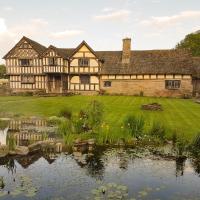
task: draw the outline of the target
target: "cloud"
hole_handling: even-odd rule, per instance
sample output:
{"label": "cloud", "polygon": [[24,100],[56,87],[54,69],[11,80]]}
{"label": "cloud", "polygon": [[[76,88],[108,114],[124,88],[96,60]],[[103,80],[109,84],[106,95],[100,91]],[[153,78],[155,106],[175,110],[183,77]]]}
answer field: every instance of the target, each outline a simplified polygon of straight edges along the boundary
{"label": "cloud", "polygon": [[0,33],[3,33],[7,31],[7,28],[5,23],[5,19],[4,18],[0,18]]}
{"label": "cloud", "polygon": [[193,20],[197,19],[200,20],[200,11],[196,11],[190,10],[192,11],[184,11],[179,13],[175,15],[169,16],[151,17],[150,19],[141,21],[141,24],[146,25],[155,26],[160,28],[164,28],[166,27],[175,25],[179,23],[182,23],[187,20]]}
{"label": "cloud", "polygon": [[107,8],[102,9],[102,12],[109,12],[115,10],[112,8],[107,7]]}
{"label": "cloud", "polygon": [[85,32],[82,30],[66,30],[64,31],[51,33],[50,36],[52,36],[54,38],[58,39],[62,39],[67,37],[71,37],[83,34]]}
{"label": "cloud", "polygon": [[46,25],[49,23],[47,21],[41,18],[34,18],[36,19],[31,19],[31,23],[37,26],[43,25],[41,26]]}
{"label": "cloud", "polygon": [[13,7],[7,6],[2,9],[5,11],[9,11],[7,12],[12,11],[14,10]]}
{"label": "cloud", "polygon": [[2,59],[1,61],[1,57],[10,49],[16,44],[23,35],[30,37],[38,37],[38,36],[46,34],[45,29],[47,28],[45,27],[48,23],[43,19],[42,19],[34,18],[36,19],[27,20],[26,23],[17,24],[17,25],[12,27],[8,27],[6,24],[5,19],[1,18],[0,19],[0,44],[1,46],[0,51],[0,63],[4,61]]}
{"label": "cloud", "polygon": [[161,3],[161,1],[159,0],[152,0],[152,3]]}
{"label": "cloud", "polygon": [[129,10],[116,10],[118,11],[106,12],[106,14],[98,15],[94,16],[94,19],[97,20],[103,21],[108,20],[123,20],[123,21],[127,20],[131,13]]}
{"label": "cloud", "polygon": [[35,19],[31,19],[27,21],[26,22],[26,23],[19,24],[9,29],[9,32],[13,33],[17,38],[23,36],[21,35],[25,35],[29,37],[35,37],[40,35],[44,35],[44,32],[46,35],[46,27],[48,24],[49,23],[45,20],[40,18],[33,18]]}

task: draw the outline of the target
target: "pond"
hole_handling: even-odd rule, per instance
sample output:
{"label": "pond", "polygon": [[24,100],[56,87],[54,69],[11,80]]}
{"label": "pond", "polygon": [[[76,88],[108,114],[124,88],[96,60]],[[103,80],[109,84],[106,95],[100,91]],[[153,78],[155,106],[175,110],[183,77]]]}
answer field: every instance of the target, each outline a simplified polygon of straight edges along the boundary
{"label": "pond", "polygon": [[[193,159],[189,159],[177,160],[169,158],[163,158],[152,154],[148,151],[144,149],[101,147],[96,147],[92,150],[80,151],[74,151],[56,143],[56,148],[25,155],[17,156],[6,156],[0,158],[0,199],[55,199],[67,199],[71,200],[84,199],[94,200],[95,199],[152,199],[199,199],[200,195],[200,161]],[[0,132],[0,141],[2,146],[8,144],[9,135],[14,135],[19,145],[25,146],[31,143],[42,140],[43,136],[40,136],[40,130],[44,131],[45,122],[36,120],[31,123],[27,121],[15,121],[9,122],[9,126]],[[51,140],[59,140],[50,127],[46,127],[45,134],[45,138]]]}

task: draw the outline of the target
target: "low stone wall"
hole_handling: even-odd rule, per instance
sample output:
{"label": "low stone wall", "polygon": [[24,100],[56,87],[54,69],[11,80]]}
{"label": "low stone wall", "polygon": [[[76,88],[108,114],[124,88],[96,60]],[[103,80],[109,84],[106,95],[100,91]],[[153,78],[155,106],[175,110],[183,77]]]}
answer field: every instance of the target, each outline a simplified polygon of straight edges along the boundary
{"label": "low stone wall", "polygon": [[[171,90],[165,89],[165,80],[101,80],[100,85],[102,90],[109,94],[114,94],[135,95],[141,95],[141,94],[145,96],[156,96],[161,97],[159,96],[166,97],[180,97],[186,95],[192,96],[193,89],[192,80],[188,79],[184,80],[182,78],[181,83],[181,88],[177,90]],[[111,81],[111,87],[104,87],[104,81]]]}

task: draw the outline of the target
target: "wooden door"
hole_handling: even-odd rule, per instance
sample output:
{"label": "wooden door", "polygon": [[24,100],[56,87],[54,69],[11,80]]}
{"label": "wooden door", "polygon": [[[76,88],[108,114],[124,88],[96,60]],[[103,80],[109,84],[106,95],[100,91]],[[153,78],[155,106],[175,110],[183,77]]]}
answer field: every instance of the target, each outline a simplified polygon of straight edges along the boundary
{"label": "wooden door", "polygon": [[49,93],[61,93],[61,75],[50,75],[48,79],[48,85]]}

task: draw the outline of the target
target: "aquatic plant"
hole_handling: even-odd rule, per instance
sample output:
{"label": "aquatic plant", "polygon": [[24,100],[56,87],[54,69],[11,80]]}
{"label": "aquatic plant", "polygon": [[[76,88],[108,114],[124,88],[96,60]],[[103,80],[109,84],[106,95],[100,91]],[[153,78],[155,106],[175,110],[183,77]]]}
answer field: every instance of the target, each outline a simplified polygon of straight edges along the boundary
{"label": "aquatic plant", "polygon": [[138,138],[141,136],[142,136],[144,128],[145,122],[143,117],[141,116],[137,117],[133,115],[128,115],[125,117],[124,124],[124,129],[133,136],[133,137]]}
{"label": "aquatic plant", "polygon": [[92,197],[91,199],[95,199],[102,200],[106,199],[107,200],[113,200],[117,199],[122,200],[128,199],[128,189],[127,187],[123,185],[119,185],[114,183],[108,183],[108,184],[100,186],[96,189],[94,189],[91,191]]}
{"label": "aquatic plant", "polygon": [[200,152],[200,133],[197,133],[195,137],[193,139],[190,145],[189,146],[189,150],[192,155],[192,157],[196,159],[197,158],[199,158]]}
{"label": "aquatic plant", "polygon": [[99,102],[95,100],[91,102],[88,106],[86,110],[86,112],[88,116],[89,123],[93,129],[97,128],[101,125],[103,117],[103,107],[102,103]]}
{"label": "aquatic plant", "polygon": [[0,177],[0,189],[2,189],[6,186],[5,185],[3,177]]}
{"label": "aquatic plant", "polygon": [[15,150],[16,146],[16,140],[13,135],[10,135],[10,136],[6,138],[8,146],[8,149],[11,150]]}
{"label": "aquatic plant", "polygon": [[153,122],[153,124],[149,132],[149,135],[154,136],[152,137],[159,138],[160,140],[164,140],[166,135],[166,131],[164,125],[159,122]]}
{"label": "aquatic plant", "polygon": [[177,156],[182,156],[186,154],[188,149],[189,143],[185,138],[184,135],[181,139],[180,136],[177,140],[176,144],[175,149]]}

